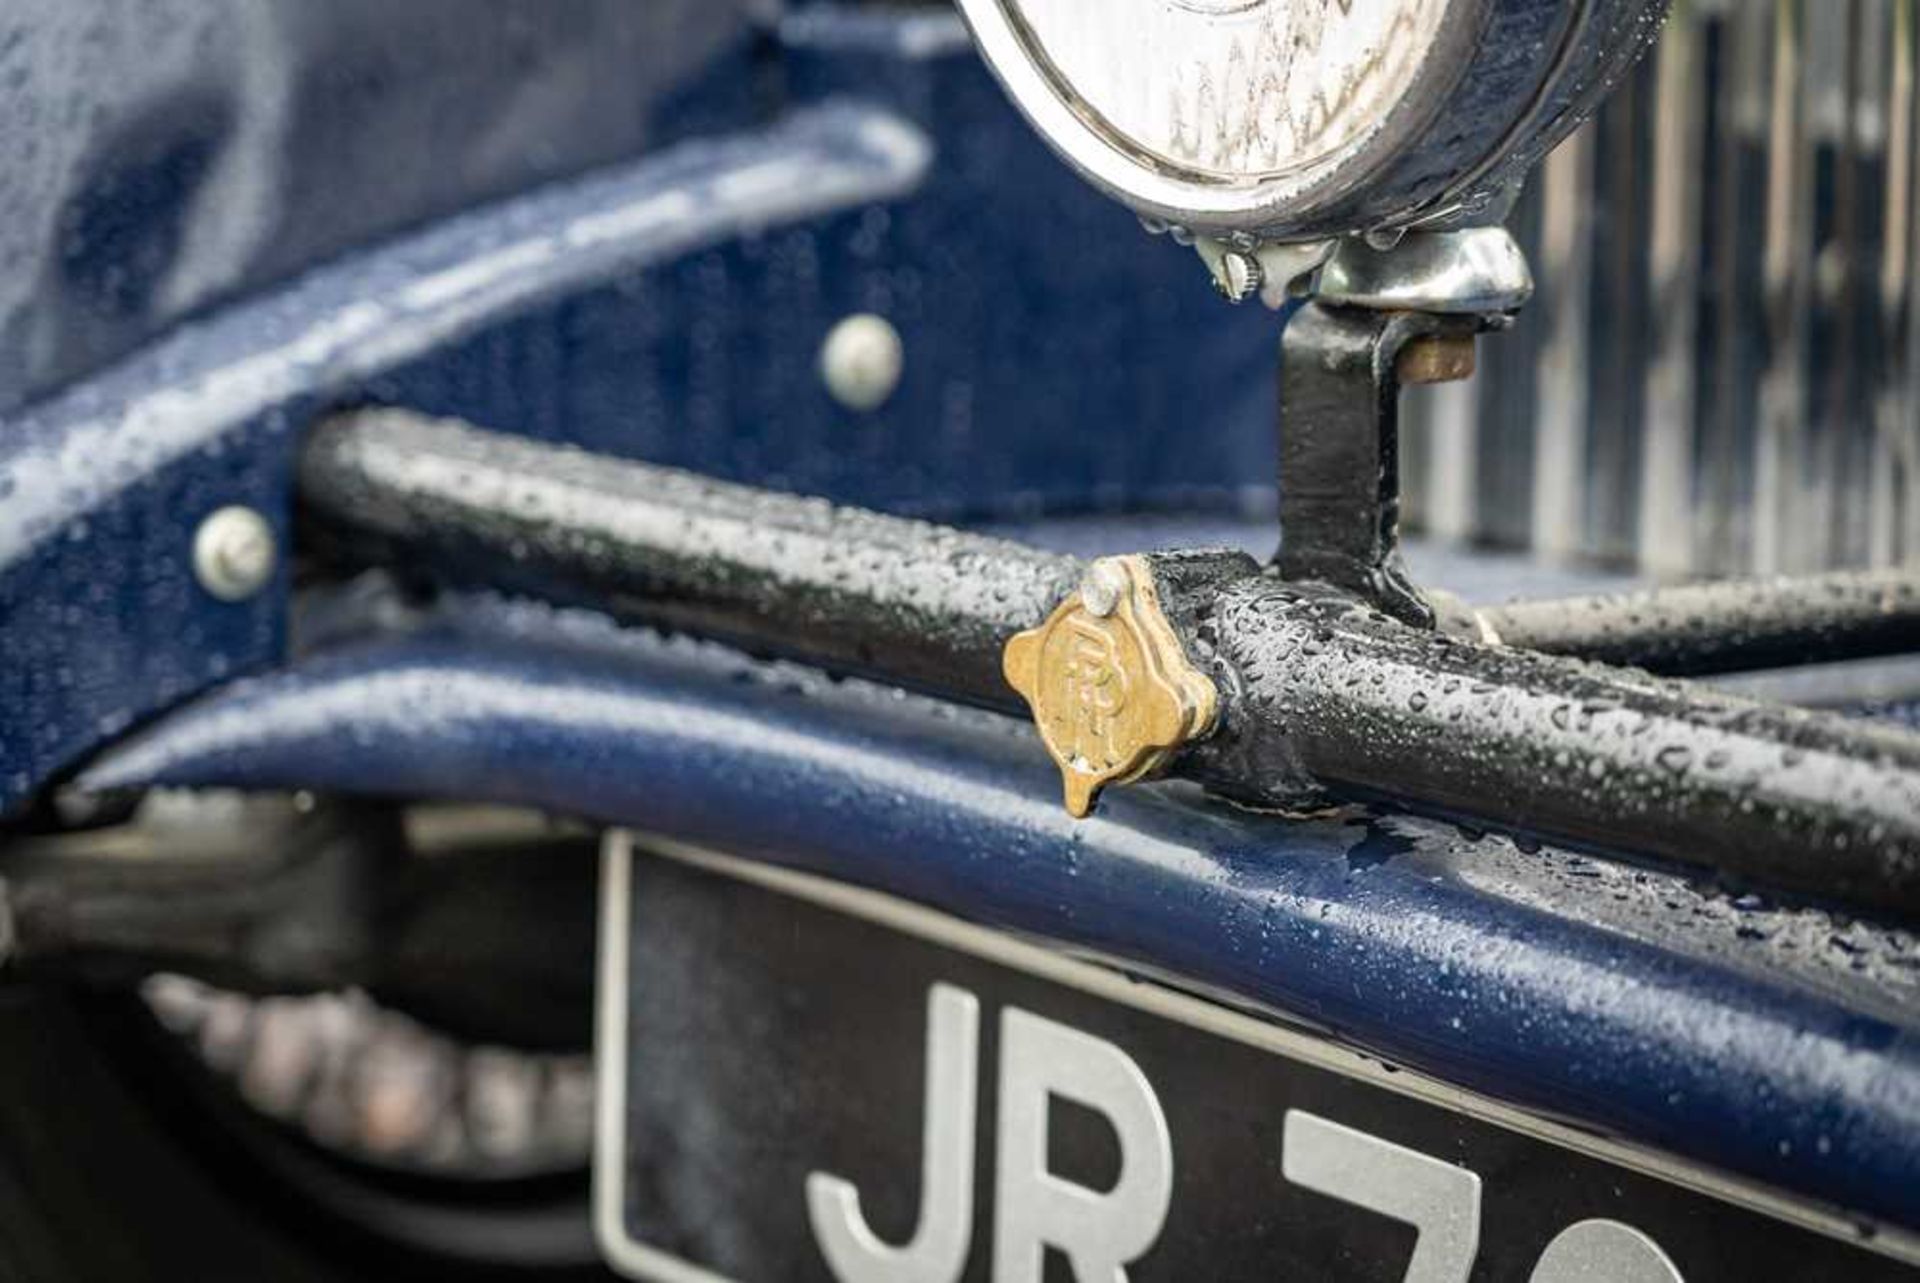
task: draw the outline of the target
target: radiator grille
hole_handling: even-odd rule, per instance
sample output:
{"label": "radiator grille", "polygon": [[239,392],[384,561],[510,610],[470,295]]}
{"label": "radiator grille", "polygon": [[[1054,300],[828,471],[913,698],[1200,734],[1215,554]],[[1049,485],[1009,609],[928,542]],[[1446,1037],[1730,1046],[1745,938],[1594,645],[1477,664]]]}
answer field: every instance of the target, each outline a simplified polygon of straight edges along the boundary
{"label": "radiator grille", "polygon": [[1409,398],[1406,441],[1408,524],[1438,536],[1636,568],[1660,576],[1792,571],[1920,560],[1920,358],[1914,331],[1915,0],[1679,0],[1660,44],[1597,118],[1560,147],[1536,173],[1512,223],[1534,262],[1541,290],[1513,331],[1481,342],[1482,370],[1468,383],[1416,390]]}

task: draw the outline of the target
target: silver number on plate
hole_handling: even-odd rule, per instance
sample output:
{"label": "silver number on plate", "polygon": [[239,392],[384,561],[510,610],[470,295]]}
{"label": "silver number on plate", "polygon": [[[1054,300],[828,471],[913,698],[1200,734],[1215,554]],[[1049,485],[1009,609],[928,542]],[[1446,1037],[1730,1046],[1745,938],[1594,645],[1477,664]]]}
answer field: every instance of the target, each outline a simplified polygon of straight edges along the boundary
{"label": "silver number on plate", "polygon": [[1481,1184],[1477,1174],[1430,1156],[1297,1109],[1289,1109],[1284,1118],[1282,1172],[1289,1181],[1413,1226],[1418,1231],[1415,1246],[1404,1275],[1405,1283],[1466,1283],[1477,1253]]}
{"label": "silver number on plate", "polygon": [[1636,1228],[1617,1221],[1591,1218],[1568,1226],[1547,1245],[1530,1276],[1530,1283],[1684,1283],[1681,1273],[1655,1241]]}
{"label": "silver number on plate", "polygon": [[929,989],[921,1179],[921,1208],[912,1238],[902,1247],[880,1241],[863,1219],[858,1190],[845,1179],[815,1170],[806,1180],[807,1205],[814,1236],[835,1276],[844,1283],[953,1283],[964,1269],[972,1234],[977,1085],[979,1002],[973,994],[955,986],[937,983]]}
{"label": "silver number on plate", "polygon": [[[1054,1247],[1071,1259],[1074,1277],[1084,1283],[1126,1283],[1125,1265],[1145,1252],[1157,1239],[1170,1205],[1173,1177],[1171,1141],[1166,1120],[1151,1086],[1133,1060],[1113,1044],[1011,1006],[1002,1011],[993,1274],[994,1283],[1041,1283],[1045,1245]],[[1121,1152],[1120,1176],[1112,1190],[1102,1193],[1059,1178],[1047,1169],[1049,1096],[1059,1096],[1100,1112],[1115,1130]]]}
{"label": "silver number on plate", "polygon": [[[1137,1064],[1115,1044],[1010,1006],[1001,1015],[993,1254],[993,1283],[1041,1283],[1046,1246],[1067,1256],[1080,1283],[1127,1283],[1127,1266],[1154,1245],[1169,1211],[1174,1173],[1170,1131],[1154,1091]],[[810,1224],[825,1259],[841,1283],[954,1283],[964,1271],[972,1237],[980,1007],[966,989],[938,982],[929,988],[919,1215],[910,1241],[897,1247],[881,1240],[865,1222],[857,1189],[844,1178],[814,1170],[804,1183]],[[1302,1110],[1288,1109],[1284,1117],[1281,1166],[1288,1182],[1411,1225],[1417,1232],[1404,1283],[1466,1283],[1476,1259],[1482,1179],[1466,1169]],[[1592,1219],[1569,1226],[1550,1242],[1530,1275],[1530,1283],[1685,1283],[1681,1274],[1654,1239],[1616,1220]],[[1050,1101],[1056,1096],[1096,1111],[1110,1124],[1120,1145],[1120,1176],[1104,1193],[1061,1178],[1047,1168]]]}

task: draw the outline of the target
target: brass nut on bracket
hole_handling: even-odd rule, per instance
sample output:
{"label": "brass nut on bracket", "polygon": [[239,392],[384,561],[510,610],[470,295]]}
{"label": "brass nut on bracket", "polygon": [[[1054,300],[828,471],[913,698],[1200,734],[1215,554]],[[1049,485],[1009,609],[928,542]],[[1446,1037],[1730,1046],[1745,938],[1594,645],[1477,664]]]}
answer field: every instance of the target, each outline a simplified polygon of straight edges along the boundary
{"label": "brass nut on bracket", "polygon": [[1432,335],[1414,339],[1401,350],[1396,363],[1396,375],[1402,384],[1435,384],[1458,381],[1471,377],[1476,369],[1476,341],[1472,334]]}
{"label": "brass nut on bracket", "polygon": [[1094,562],[1079,590],[1059,605],[1043,624],[1012,636],[1002,654],[1005,677],[1030,705],[1038,733],[1061,772],[1066,809],[1077,818],[1087,816],[1104,785],[1138,780],[1159,771],[1180,747],[1211,730],[1218,710],[1218,694],[1213,682],[1191,664],[1161,607],[1146,559],[1129,555]]}

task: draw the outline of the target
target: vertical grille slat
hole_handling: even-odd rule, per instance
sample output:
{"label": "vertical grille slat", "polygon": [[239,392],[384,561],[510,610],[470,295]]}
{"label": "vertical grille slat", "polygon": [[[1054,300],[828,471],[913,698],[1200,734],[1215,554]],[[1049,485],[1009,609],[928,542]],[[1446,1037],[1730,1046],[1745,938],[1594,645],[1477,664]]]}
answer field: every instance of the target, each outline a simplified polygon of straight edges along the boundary
{"label": "vertical grille slat", "polygon": [[1707,127],[1712,105],[1708,88],[1709,33],[1696,23],[1679,21],[1652,55],[1654,121],[1651,168],[1648,312],[1649,364],[1643,398],[1645,442],[1639,488],[1638,559],[1655,574],[1681,576],[1691,572],[1702,553],[1695,545],[1694,499],[1700,483],[1695,444],[1702,434],[1698,394],[1704,258],[1700,243],[1707,185],[1700,180],[1709,162]]}
{"label": "vertical grille slat", "polygon": [[1883,358],[1874,390],[1872,455],[1882,466],[1871,467],[1868,559],[1872,565],[1885,566],[1920,554],[1912,528],[1916,390],[1910,319],[1914,241],[1915,49],[1914,0],[1893,0],[1886,8],[1887,93],[1884,118],[1886,163],[1880,265],[1874,322],[1881,334]]}

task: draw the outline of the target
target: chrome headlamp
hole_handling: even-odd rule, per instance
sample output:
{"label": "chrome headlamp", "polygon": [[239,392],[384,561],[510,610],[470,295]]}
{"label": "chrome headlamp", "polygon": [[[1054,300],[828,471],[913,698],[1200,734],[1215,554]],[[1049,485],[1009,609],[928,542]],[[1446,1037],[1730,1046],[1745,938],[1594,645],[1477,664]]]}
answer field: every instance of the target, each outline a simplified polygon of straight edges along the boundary
{"label": "chrome headlamp", "polygon": [[1035,127],[1080,173],[1147,219],[1211,236],[1286,241],[1410,226],[1462,226],[1498,218],[1524,170],[1582,118],[1656,32],[1667,0],[958,0],[983,55]]}

